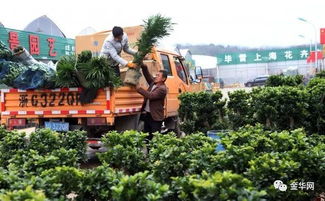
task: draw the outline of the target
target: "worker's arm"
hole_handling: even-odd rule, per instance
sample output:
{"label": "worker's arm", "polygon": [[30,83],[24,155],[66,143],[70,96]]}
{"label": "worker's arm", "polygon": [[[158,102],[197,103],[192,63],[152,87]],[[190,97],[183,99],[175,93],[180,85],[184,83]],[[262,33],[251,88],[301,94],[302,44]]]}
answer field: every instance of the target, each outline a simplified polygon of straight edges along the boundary
{"label": "worker's arm", "polygon": [[141,94],[143,96],[150,100],[164,99],[167,93],[167,91],[165,87],[159,87],[151,92],[147,91],[140,87],[141,88],[137,88],[137,92]]}
{"label": "worker's arm", "polygon": [[154,82],[154,78],[153,77],[150,73],[148,69],[147,65],[142,64],[141,66],[142,72],[148,84],[150,85]]}
{"label": "worker's arm", "polygon": [[118,54],[115,48],[111,43],[107,41],[106,43],[105,41],[105,45],[102,50],[102,53],[106,55],[110,55],[110,56],[113,60],[117,62],[123,66],[126,66],[128,62],[118,55]]}
{"label": "worker's arm", "polygon": [[124,39],[125,41],[125,45],[123,47],[123,51],[134,56],[136,53],[137,52],[129,47],[128,38],[126,35]]}

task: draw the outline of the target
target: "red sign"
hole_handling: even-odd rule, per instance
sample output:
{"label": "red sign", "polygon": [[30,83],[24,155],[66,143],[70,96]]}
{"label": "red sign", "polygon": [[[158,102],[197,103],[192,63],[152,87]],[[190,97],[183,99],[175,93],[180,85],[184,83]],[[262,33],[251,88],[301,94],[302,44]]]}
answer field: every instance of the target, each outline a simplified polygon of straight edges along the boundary
{"label": "red sign", "polygon": [[[310,52],[310,55],[307,59],[307,63],[315,62],[316,58],[315,59],[316,54],[315,56],[315,51],[311,51],[313,52]],[[323,55],[321,51],[317,51],[317,60],[319,60],[323,59]]]}
{"label": "red sign", "polygon": [[11,31],[10,33],[9,31],[9,41],[8,39],[10,49],[12,50],[18,46],[19,46],[19,44],[18,33],[16,32]]}
{"label": "red sign", "polygon": [[49,55],[53,57],[55,57],[57,54],[57,52],[54,52],[54,45],[55,39],[53,38],[48,38],[47,40],[49,43],[49,49],[50,47],[49,51]]}
{"label": "red sign", "polygon": [[[40,55],[40,41],[39,36],[31,34],[29,36],[29,50],[31,55]],[[9,39],[8,41],[10,49],[12,50],[20,45],[19,37],[18,33],[14,31],[10,31],[9,34]],[[58,56],[56,51],[54,51],[55,45],[55,39],[53,38],[47,38],[49,49],[49,56],[54,57]]]}
{"label": "red sign", "polygon": [[39,36],[33,35],[29,35],[29,40],[30,50],[30,54],[33,55],[39,55],[40,53],[39,38]]}
{"label": "red sign", "polygon": [[321,28],[320,31],[320,44],[325,44],[325,28]]}
{"label": "red sign", "polygon": [[25,126],[26,124],[26,119],[9,119],[9,125],[10,127],[19,126]]}

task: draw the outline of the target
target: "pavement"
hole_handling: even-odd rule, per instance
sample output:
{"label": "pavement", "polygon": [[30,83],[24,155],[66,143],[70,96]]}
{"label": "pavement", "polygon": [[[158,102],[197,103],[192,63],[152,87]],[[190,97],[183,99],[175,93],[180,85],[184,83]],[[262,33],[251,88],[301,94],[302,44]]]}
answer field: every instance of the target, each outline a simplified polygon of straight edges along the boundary
{"label": "pavement", "polygon": [[228,92],[232,92],[238,90],[244,90],[248,92],[252,91],[252,87],[241,87],[237,88],[224,88],[219,90],[221,91],[223,95],[223,99],[229,99],[228,94]]}

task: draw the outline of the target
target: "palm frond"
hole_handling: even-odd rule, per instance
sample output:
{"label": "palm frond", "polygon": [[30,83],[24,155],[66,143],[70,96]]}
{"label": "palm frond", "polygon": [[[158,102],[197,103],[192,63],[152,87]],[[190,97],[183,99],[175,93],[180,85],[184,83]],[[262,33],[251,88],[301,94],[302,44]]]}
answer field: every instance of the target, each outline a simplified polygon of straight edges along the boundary
{"label": "palm frond", "polygon": [[161,39],[166,36],[170,35],[170,33],[173,29],[173,27],[174,23],[171,22],[171,18],[165,17],[159,14],[158,14],[148,18],[148,19],[144,21],[144,30],[141,35],[140,39],[137,41],[136,46],[138,47],[138,51],[134,58],[133,62],[137,64],[141,64],[144,58],[147,54],[151,52],[153,46],[157,44],[158,40]]}
{"label": "palm frond", "polygon": [[87,82],[87,87],[90,88],[101,88],[110,86],[112,87],[116,87],[120,85],[121,83],[120,78],[118,78],[115,74],[111,64],[106,58],[102,57],[92,57],[91,60],[86,63],[78,63],[77,68],[78,71],[80,75],[84,78],[85,82]]}
{"label": "palm frond", "polygon": [[76,77],[75,73],[76,57],[74,56],[64,56],[58,61],[57,68],[56,85],[59,87],[75,87],[79,86],[79,83],[77,78]]}
{"label": "palm frond", "polygon": [[89,50],[84,50],[86,51],[82,51],[78,56],[78,63],[86,63],[90,61],[92,57],[92,52]]}

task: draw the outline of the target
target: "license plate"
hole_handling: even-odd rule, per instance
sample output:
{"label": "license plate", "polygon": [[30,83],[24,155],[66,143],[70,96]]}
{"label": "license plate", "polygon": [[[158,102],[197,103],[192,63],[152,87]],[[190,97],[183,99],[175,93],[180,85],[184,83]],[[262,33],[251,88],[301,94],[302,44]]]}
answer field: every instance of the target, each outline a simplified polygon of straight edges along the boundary
{"label": "license plate", "polygon": [[48,128],[55,131],[69,131],[69,123],[63,122],[45,122],[45,128]]}

